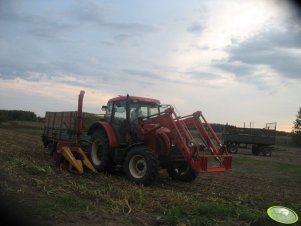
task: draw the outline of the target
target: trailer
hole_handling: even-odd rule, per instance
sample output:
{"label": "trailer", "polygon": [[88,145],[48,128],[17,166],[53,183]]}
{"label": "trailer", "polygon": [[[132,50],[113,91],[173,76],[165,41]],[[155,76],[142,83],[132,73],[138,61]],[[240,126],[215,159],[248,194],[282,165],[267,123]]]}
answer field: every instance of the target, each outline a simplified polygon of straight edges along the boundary
{"label": "trailer", "polygon": [[238,152],[238,148],[243,144],[248,145],[252,145],[252,155],[258,155],[261,153],[265,156],[272,156],[272,148],[271,146],[275,144],[276,122],[272,123],[266,123],[266,127],[261,129],[262,128],[247,128],[237,127],[229,125],[225,125],[222,137],[224,144],[226,144],[229,152],[234,154]]}

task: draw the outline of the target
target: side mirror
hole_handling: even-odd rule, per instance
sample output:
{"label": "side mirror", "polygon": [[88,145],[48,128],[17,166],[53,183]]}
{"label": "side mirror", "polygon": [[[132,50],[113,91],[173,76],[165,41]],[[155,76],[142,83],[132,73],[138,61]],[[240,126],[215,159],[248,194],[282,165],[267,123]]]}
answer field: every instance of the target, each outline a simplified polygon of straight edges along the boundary
{"label": "side mirror", "polygon": [[103,105],[101,109],[102,111],[106,111],[108,108],[108,106],[104,105]]}

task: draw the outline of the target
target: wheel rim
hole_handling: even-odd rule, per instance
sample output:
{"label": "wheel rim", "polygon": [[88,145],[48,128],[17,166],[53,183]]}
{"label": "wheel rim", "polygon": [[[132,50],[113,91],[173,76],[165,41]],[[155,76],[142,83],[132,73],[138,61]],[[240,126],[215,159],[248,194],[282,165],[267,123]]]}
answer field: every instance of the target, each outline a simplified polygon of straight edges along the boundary
{"label": "wheel rim", "polygon": [[103,148],[101,140],[95,140],[92,144],[91,159],[94,165],[100,165],[102,161]]}
{"label": "wheel rim", "polygon": [[271,151],[267,149],[263,151],[263,154],[266,156],[271,156]]}
{"label": "wheel rim", "polygon": [[231,153],[236,153],[238,150],[238,145],[236,143],[232,143],[228,145],[228,151]]}
{"label": "wheel rim", "polygon": [[147,165],[146,161],[144,157],[140,155],[136,155],[132,157],[129,163],[129,170],[130,172],[133,177],[138,179],[144,177],[146,173],[147,169]]}
{"label": "wheel rim", "polygon": [[175,173],[180,176],[186,174],[189,170],[189,166],[187,165],[188,166],[175,167],[174,170]]}

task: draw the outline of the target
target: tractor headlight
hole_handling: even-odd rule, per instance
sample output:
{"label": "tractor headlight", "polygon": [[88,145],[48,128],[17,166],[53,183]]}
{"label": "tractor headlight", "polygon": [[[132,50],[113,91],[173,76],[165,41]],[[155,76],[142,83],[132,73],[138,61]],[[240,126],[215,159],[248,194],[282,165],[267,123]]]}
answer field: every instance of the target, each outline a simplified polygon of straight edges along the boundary
{"label": "tractor headlight", "polygon": [[195,146],[196,145],[192,142],[188,142],[188,146],[191,148]]}

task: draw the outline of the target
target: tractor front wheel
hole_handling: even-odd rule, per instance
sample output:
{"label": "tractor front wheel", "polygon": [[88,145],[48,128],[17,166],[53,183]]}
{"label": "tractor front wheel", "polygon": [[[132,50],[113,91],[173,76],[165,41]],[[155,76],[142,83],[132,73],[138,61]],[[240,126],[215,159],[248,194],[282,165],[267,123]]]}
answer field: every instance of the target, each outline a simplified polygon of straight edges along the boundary
{"label": "tractor front wheel", "polygon": [[186,163],[180,164],[182,165],[176,166],[172,165],[167,168],[167,171],[170,177],[174,180],[186,182],[190,182],[194,181],[197,177],[199,173],[193,169],[192,168],[189,164],[185,162]]}
{"label": "tractor front wheel", "polygon": [[88,156],[90,160],[93,165],[98,171],[109,172],[112,170],[113,166],[113,160],[112,155],[110,152],[109,146],[109,142],[106,134],[104,130],[98,129],[92,135],[91,143],[92,141],[92,143],[88,152]]}
{"label": "tractor front wheel", "polygon": [[156,179],[158,175],[158,162],[156,157],[152,151],[151,150],[151,149],[146,146],[138,146],[131,148],[131,149],[126,156],[124,163],[124,171],[126,175],[127,178],[131,181],[137,184],[149,185],[153,183]]}

